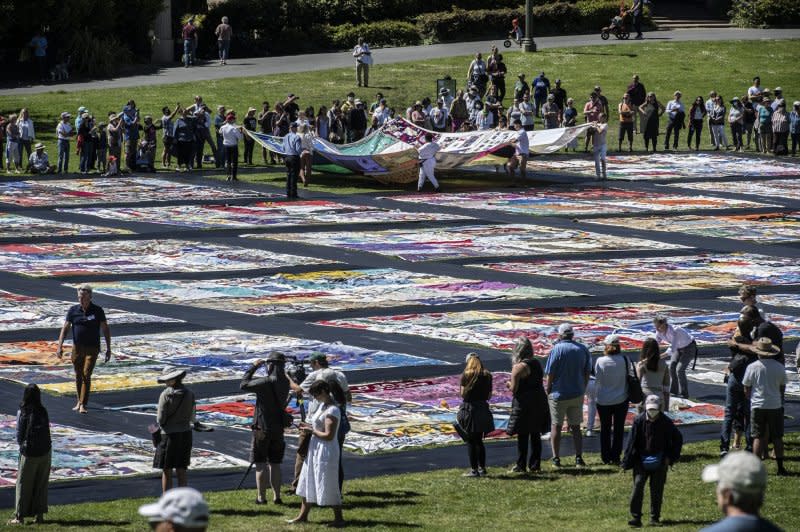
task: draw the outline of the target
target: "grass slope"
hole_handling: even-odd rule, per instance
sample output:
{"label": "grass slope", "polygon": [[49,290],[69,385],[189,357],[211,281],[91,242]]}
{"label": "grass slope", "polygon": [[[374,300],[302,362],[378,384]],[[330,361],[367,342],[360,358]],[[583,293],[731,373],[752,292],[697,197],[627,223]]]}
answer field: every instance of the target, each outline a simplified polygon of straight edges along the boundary
{"label": "grass slope", "polygon": [[[588,454],[588,468],[579,470],[572,467],[570,457],[564,460],[565,466],[557,472],[547,463],[542,474],[532,477],[509,474],[502,468],[489,468],[490,478],[474,479],[460,477],[463,470],[448,470],[361,479],[346,482],[344,514],[351,530],[509,530],[619,531],[627,529],[628,503],[632,482],[630,473],[600,464],[598,454]],[[696,530],[721,517],[715,501],[714,486],[700,481],[702,466],[718,461],[716,441],[685,445],[682,459],[668,475],[662,516],[663,530]],[[310,525],[286,526],[284,520],[296,516],[299,506],[298,497],[286,496],[284,506],[254,506],[253,490],[206,493],[212,511],[210,531],[316,530],[325,528],[333,519],[330,509],[312,509]],[[138,506],[151,501],[143,499],[128,499],[105,503],[91,503],[51,507],[47,519],[51,523],[36,529],[65,530],[148,530],[136,511]],[[774,462],[768,462],[769,484],[763,514],[786,530],[800,530],[800,516],[796,512],[800,499],[796,477],[776,477]],[[789,470],[799,471],[800,435],[792,434],[786,437]],[[645,523],[649,506],[649,495],[645,495]],[[466,464],[466,450],[459,446],[452,452],[463,453]]]}

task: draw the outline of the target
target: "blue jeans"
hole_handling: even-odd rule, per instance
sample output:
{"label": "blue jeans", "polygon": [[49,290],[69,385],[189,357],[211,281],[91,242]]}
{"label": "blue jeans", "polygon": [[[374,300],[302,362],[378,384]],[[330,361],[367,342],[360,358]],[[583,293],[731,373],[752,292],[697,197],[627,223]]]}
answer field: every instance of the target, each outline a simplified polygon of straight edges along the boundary
{"label": "blue jeans", "polygon": [[82,172],[88,172],[91,168],[91,156],[94,146],[92,142],[84,140],[81,150],[79,161],[79,170]]}
{"label": "blue jeans", "polygon": [[752,450],[752,442],[750,434],[750,404],[745,394],[743,385],[739,381],[733,374],[729,374],[726,390],[726,397],[723,422],[720,437],[720,451],[729,451],[731,436],[735,425],[741,426],[745,434],[746,444],[746,450]]}
{"label": "blue jeans", "polygon": [[69,140],[65,139],[59,139],[57,147],[58,149],[58,161],[57,170],[60,174],[61,172],[67,173],[68,171],[70,144]]}
{"label": "blue jeans", "polygon": [[184,42],[184,65],[188,67],[193,64],[193,59],[194,41],[190,39],[186,39]]}
{"label": "blue jeans", "polygon": [[219,59],[222,61],[227,61],[229,54],[230,40],[218,40],[218,45]]}

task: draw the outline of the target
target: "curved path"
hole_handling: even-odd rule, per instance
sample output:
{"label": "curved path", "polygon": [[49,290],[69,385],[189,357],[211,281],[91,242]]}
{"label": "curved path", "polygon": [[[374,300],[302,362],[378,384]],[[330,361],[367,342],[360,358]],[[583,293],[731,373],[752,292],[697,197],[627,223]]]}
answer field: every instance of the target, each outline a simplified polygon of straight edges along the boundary
{"label": "curved path", "polygon": [[[161,68],[151,72],[106,80],[88,82],[81,80],[70,83],[40,85],[0,89],[0,95],[28,94],[55,91],[76,91],[95,89],[133,87],[262,75],[284,73],[293,73],[353,66],[353,59],[347,51],[341,52],[272,57],[232,59],[224,68],[215,61],[188,69],[178,66]],[[700,28],[680,30],[658,31],[645,34],[644,42],[656,40],[660,42],[746,40],[800,39],[800,28],[778,29]],[[493,45],[500,45],[501,38],[489,41],[479,41],[378,49],[375,53],[375,61],[380,64],[468,55],[480,50],[486,51]],[[535,38],[538,48],[542,49],[594,45],[608,46],[639,41],[600,40],[599,33],[587,35],[558,36]]]}

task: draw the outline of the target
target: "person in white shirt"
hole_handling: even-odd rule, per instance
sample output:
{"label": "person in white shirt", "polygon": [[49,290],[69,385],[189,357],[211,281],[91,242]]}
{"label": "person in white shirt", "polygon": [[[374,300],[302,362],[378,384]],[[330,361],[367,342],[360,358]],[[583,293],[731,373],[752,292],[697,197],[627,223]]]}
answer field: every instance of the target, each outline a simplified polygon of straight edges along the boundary
{"label": "person in white shirt", "polygon": [[616,464],[620,462],[623,446],[625,420],[628,410],[627,376],[631,364],[621,352],[619,335],[611,334],[604,339],[604,355],[598,358],[594,365],[597,409],[600,417],[601,460],[605,464]]}
{"label": "person in white shirt", "polygon": [[55,172],[55,166],[49,164],[49,159],[47,154],[45,151],[45,146],[41,143],[36,143],[35,150],[29,157],[28,162],[28,171],[35,174],[51,174]]}
{"label": "person in white shirt", "polygon": [[671,379],[670,394],[685,398],[689,398],[688,385],[686,370],[697,354],[697,346],[695,340],[687,331],[680,327],[674,327],[670,324],[665,316],[656,316],[652,321],[657,332],[656,337],[656,342],[669,344],[669,348],[662,354],[662,358],[669,358],[670,362],[669,370]]}
{"label": "person in white shirt", "polygon": [[523,183],[526,178],[526,171],[529,154],[529,140],[527,135],[527,131],[523,129],[522,122],[519,118],[513,121],[513,127],[517,133],[517,137],[514,142],[515,152],[506,164],[506,170],[513,183],[516,184],[516,169],[519,165],[520,171],[520,178]]}
{"label": "person in white shirt", "polygon": [[442,87],[439,92],[439,99],[443,101],[443,105],[446,110],[450,109],[451,105],[455,98],[451,95],[449,89]]}
{"label": "person in white shirt", "polygon": [[418,152],[420,163],[418,186],[417,191],[421,192],[427,178],[434,187],[434,192],[440,192],[439,184],[434,175],[436,161],[435,157],[440,148],[439,144],[434,141],[433,133],[425,133],[425,144],[418,148]]}
{"label": "person in white shirt", "polygon": [[780,348],[772,343],[771,339],[762,336],[753,345],[753,351],[758,355],[758,359],[747,367],[742,382],[746,396],[750,399],[751,413],[751,436],[753,440],[753,454],[760,458],[764,457],[769,442],[773,442],[779,475],[787,475],[783,462],[784,457],[783,448],[784,418],[783,400],[786,384],[786,369],[775,358],[780,352]]}
{"label": "person in white shirt", "polygon": [[711,91],[708,98],[705,102],[705,107],[708,119],[708,126],[711,143],[712,145],[716,145],[713,129],[712,131],[711,117],[710,116],[714,108],[717,96],[716,91]]}
{"label": "person in white shirt", "polygon": [[433,130],[439,132],[443,132],[446,130],[447,118],[447,110],[442,99],[437,101],[436,107],[433,107],[429,116]]}
{"label": "person in white shirt", "polygon": [[241,126],[235,124],[235,113],[231,112],[225,116],[225,124],[221,126],[219,130],[225,152],[225,161],[227,176],[227,181],[238,181],[237,177],[238,167],[238,144],[244,135]]}
{"label": "person in white shirt", "polygon": [[17,123],[20,131],[20,139],[21,147],[20,151],[21,155],[24,148],[26,158],[30,158],[32,154],[32,146],[35,136],[34,124],[30,117],[29,110],[26,108],[22,108],[19,114],[19,118]]}
{"label": "person in white shirt", "polygon": [[753,80],[753,84],[748,90],[748,96],[751,101],[760,101],[763,91],[760,85],[761,82],[760,77],[756,76]]}
{"label": "person in white shirt", "polygon": [[674,132],[673,150],[677,150],[679,139],[679,133],[685,124],[686,111],[683,103],[681,100],[682,93],[679,91],[674,91],[674,99],[667,103],[666,110],[668,121],[666,128],[664,150],[669,150],[670,137]]}
{"label": "person in white shirt", "polygon": [[390,111],[386,104],[386,101],[383,97],[373,112],[373,119],[377,119],[377,124],[380,128],[390,117]]}
{"label": "person in white shirt", "polygon": [[75,131],[70,123],[71,115],[67,111],[60,114],[62,120],[58,124],[56,130],[58,146],[58,173],[69,173],[68,169],[70,145],[70,138],[75,135]]}
{"label": "person in white shirt", "polygon": [[518,106],[521,116],[520,121],[521,119],[522,128],[526,131],[534,131],[534,121],[535,117],[534,112],[534,105],[530,101],[530,95],[526,92],[523,96],[521,101]]}
{"label": "person in white shirt", "polygon": [[367,43],[363,40],[362,36],[358,38],[358,43],[354,48],[352,54],[356,61],[357,68],[356,71],[357,83],[360,88],[362,85],[362,75],[363,77],[363,86],[368,88],[369,76],[369,68],[372,62],[371,52]]}
{"label": "person in white shirt", "polygon": [[607,166],[607,130],[608,132],[607,116],[603,113],[601,113],[597,124],[593,128],[595,133],[592,135],[593,153],[595,163],[596,175],[596,179],[601,180],[607,180],[607,174],[606,170]]}

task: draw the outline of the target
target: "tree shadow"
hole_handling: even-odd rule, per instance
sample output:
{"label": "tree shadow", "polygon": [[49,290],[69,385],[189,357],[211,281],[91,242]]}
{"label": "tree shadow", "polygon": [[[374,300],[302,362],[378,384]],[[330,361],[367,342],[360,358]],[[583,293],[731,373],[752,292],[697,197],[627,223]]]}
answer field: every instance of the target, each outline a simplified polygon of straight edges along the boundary
{"label": "tree shadow", "polygon": [[682,455],[677,463],[690,463],[699,461],[704,462],[718,462],[720,459],[719,455],[715,453],[697,453],[695,454],[690,454]]}
{"label": "tree shadow", "polygon": [[383,500],[363,500],[355,502],[346,502],[343,504],[344,508],[385,508],[399,506],[413,506],[419,504],[415,501],[411,500],[398,499],[389,501]]}
{"label": "tree shadow", "polygon": [[120,521],[97,519],[99,520],[85,519],[68,520],[62,519],[45,519],[45,525],[56,525],[66,527],[96,527],[101,526],[106,527],[127,527],[131,525],[131,521],[120,520]]}
{"label": "tree shadow", "polygon": [[582,476],[605,475],[617,475],[623,470],[619,469],[597,468],[588,467],[582,468],[563,468],[563,467],[554,473],[560,476],[573,476],[578,477]]}

